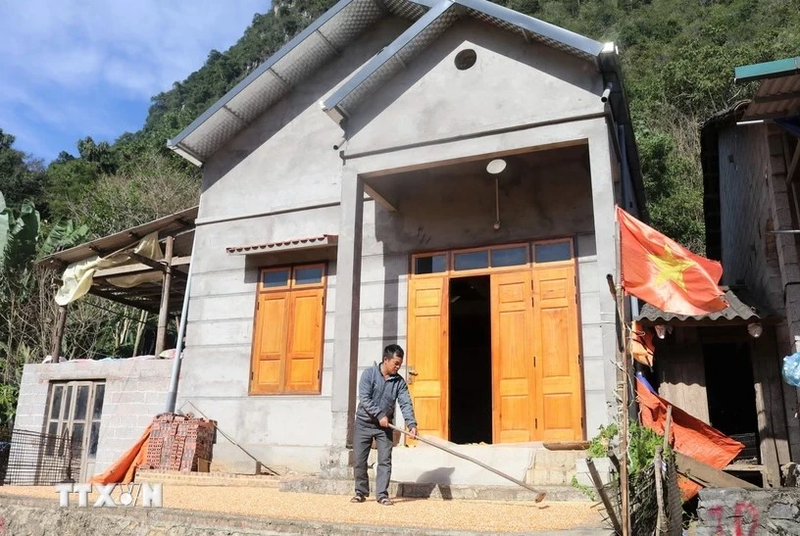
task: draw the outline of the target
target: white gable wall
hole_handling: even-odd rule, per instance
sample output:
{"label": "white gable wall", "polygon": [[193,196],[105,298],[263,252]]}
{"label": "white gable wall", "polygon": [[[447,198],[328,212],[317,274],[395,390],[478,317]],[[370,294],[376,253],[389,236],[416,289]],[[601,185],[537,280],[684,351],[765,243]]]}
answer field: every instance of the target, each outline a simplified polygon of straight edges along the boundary
{"label": "white gable wall", "polygon": [[[370,96],[349,120],[347,125],[348,141],[345,152],[352,154],[422,143],[547,121],[552,121],[583,114],[603,112],[603,105],[599,98],[603,90],[602,78],[594,64],[540,44],[526,44],[520,36],[474,20],[459,22],[432,44],[404,70]],[[454,63],[456,55],[464,49],[474,49],[478,55],[475,65],[467,70],[458,70]]]}

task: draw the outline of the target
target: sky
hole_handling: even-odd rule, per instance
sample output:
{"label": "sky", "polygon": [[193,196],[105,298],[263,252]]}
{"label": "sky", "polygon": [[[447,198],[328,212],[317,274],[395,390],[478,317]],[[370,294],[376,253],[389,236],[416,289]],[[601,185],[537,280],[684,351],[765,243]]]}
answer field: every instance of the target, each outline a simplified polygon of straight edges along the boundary
{"label": "sky", "polygon": [[26,0],[0,2],[0,128],[17,138],[13,147],[49,162],[64,150],[77,156],[76,141],[90,135],[95,141],[113,141],[125,131],[137,131],[143,126],[152,96],[167,89],[201,67],[212,48],[224,52],[240,38],[255,14],[269,11],[270,0]]}

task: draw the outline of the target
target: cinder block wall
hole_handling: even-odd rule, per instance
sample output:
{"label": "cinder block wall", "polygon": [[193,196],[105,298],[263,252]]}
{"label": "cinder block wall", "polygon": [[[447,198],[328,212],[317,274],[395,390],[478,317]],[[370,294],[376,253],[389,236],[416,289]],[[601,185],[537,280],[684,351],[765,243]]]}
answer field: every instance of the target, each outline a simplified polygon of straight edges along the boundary
{"label": "cinder block wall", "polygon": [[154,360],[80,361],[55,364],[29,364],[24,367],[14,428],[39,432],[44,431],[45,417],[50,383],[77,380],[106,381],[95,473],[102,472],[138,439],[155,415],[164,411],[173,360]]}

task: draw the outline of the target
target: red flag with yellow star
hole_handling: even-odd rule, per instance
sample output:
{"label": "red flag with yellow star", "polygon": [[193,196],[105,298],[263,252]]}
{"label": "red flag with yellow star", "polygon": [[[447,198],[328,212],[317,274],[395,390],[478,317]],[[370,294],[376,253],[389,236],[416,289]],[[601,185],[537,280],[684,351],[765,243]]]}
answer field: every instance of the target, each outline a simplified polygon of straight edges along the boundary
{"label": "red flag with yellow star", "polygon": [[621,268],[621,284],[625,291],[663,311],[681,315],[700,315],[719,311],[729,306],[719,285],[723,270],[721,264],[695,254],[668,237],[649,227],[620,208],[616,207],[617,220],[619,224]]}

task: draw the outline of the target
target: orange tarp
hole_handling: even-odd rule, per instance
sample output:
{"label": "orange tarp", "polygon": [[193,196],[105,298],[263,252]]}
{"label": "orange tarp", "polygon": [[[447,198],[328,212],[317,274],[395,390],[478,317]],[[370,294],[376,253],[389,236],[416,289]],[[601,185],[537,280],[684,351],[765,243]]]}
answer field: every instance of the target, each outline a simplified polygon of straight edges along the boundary
{"label": "orange tarp", "polygon": [[[671,443],[675,451],[718,469],[725,467],[745,448],[743,444],[730,438],[650,391],[638,378],[636,384],[637,395],[640,405],[640,416],[642,424],[663,436],[665,431],[666,415],[668,406],[672,405]],[[679,476],[679,484],[684,500],[690,499],[703,487],[685,478]]]}
{"label": "orange tarp", "polygon": [[94,484],[103,484],[120,483],[127,484],[133,482],[136,469],[141,465],[146,462],[147,452],[152,425],[150,424],[136,443],[130,448],[104,472],[91,478],[89,483]]}

